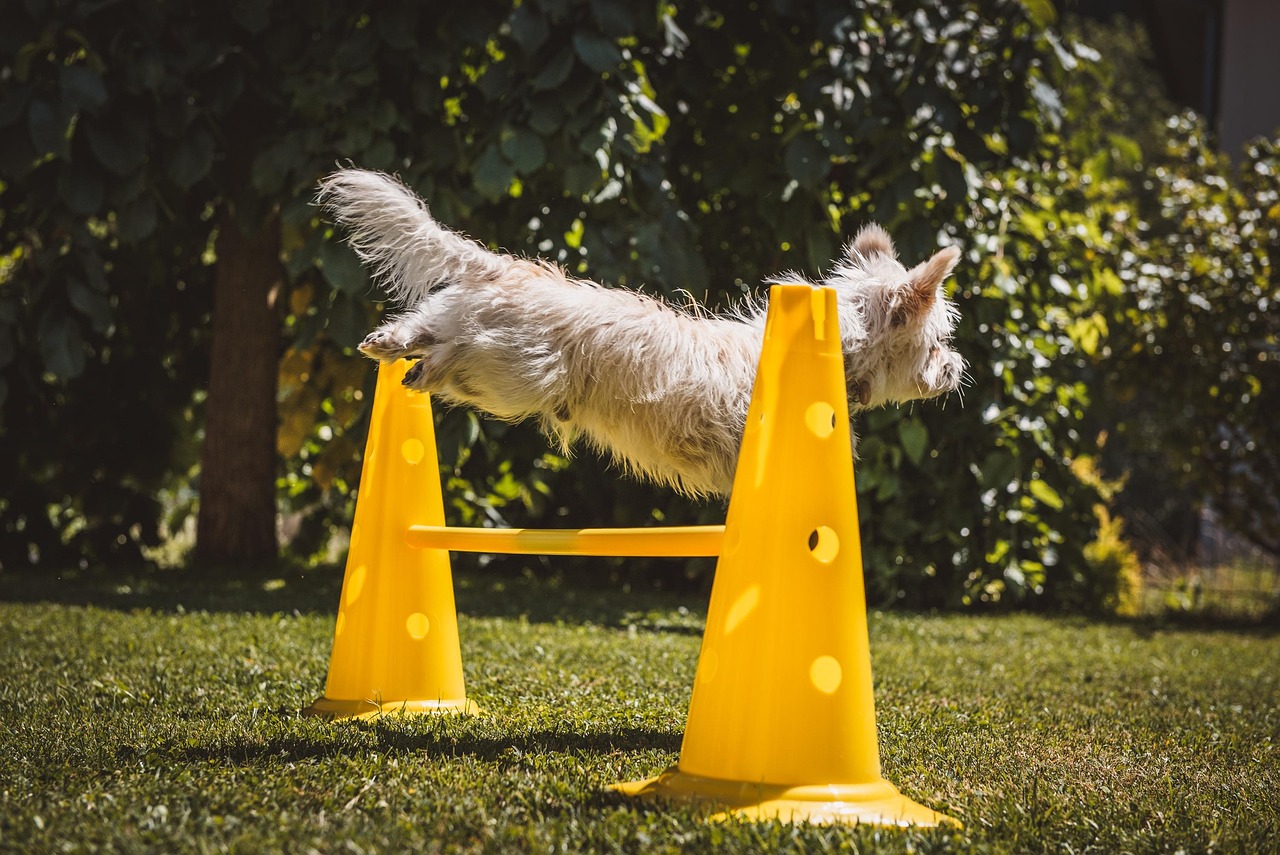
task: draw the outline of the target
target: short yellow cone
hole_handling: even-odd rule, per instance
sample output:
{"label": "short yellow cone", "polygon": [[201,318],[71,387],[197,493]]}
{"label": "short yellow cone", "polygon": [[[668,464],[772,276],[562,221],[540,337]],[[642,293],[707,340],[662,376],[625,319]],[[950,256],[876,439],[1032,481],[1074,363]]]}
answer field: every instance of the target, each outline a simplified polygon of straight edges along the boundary
{"label": "short yellow cone", "polygon": [[443,525],[444,515],[432,415],[428,395],[408,391],[401,384],[410,363],[403,360],[380,365],[325,693],[303,712],[335,719],[405,713],[475,712],[474,704],[466,699],[451,570],[447,551],[412,548],[405,539],[412,524]]}
{"label": "short yellow cone", "polygon": [[802,821],[926,826],[955,821],[908,799],[880,775],[860,542],[846,393],[835,291],[807,286],[773,286],[761,358],[738,463],[679,763],[655,779],[615,785],[626,794],[705,801],[721,806],[725,816]]}

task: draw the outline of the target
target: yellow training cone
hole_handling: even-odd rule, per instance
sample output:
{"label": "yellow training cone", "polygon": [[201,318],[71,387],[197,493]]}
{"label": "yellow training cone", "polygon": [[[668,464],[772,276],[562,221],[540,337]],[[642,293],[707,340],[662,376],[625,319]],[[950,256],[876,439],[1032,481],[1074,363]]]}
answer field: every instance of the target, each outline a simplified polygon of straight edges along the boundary
{"label": "yellow training cone", "polygon": [[405,541],[409,526],[420,523],[442,525],[444,516],[432,415],[428,395],[410,392],[401,385],[409,363],[403,360],[380,366],[324,696],[303,711],[308,714],[337,718],[403,713],[475,712],[475,706],[465,696],[455,602],[448,552],[414,548]]}
{"label": "yellow training cone", "polygon": [[789,285],[773,287],[761,358],[741,448],[679,762],[657,778],[615,786],[626,794],[707,801],[746,818],[893,825],[933,825],[955,821],[908,799],[880,775],[864,590],[845,380],[834,290]]}

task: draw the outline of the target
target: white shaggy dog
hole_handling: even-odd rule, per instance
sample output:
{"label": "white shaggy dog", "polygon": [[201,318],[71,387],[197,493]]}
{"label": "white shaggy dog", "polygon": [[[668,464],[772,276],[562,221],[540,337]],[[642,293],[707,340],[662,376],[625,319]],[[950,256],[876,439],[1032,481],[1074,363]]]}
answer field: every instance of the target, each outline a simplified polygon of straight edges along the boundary
{"label": "white shaggy dog", "polygon": [[[572,279],[556,266],[493,252],[434,221],[425,204],[397,180],[379,173],[345,168],[322,181],[319,200],[349,230],[350,245],[408,310],[369,334],[359,349],[378,360],[421,357],[403,382],[448,402],[466,404],[513,422],[532,416],[567,449],[580,435],[631,472],[691,495],[729,495],[762,344],[765,310],[756,305],[737,317],[712,317],[676,310],[649,296]],[[964,361],[949,345],[957,313],[940,289],[960,255],[952,246],[909,270],[897,261],[891,239],[879,226],[864,227],[822,284],[837,289],[850,410],[937,396],[955,390],[962,379]]]}

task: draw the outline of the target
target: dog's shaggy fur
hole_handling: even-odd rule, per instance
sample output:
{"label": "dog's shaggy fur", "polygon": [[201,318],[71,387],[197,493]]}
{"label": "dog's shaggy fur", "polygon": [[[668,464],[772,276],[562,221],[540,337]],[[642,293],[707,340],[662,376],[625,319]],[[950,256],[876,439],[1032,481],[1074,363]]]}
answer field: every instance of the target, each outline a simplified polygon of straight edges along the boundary
{"label": "dog's shaggy fur", "polygon": [[[404,381],[408,387],[428,391],[446,402],[467,404],[512,422],[533,416],[566,449],[581,435],[631,472],[691,495],[729,495],[762,343],[765,310],[755,305],[736,317],[714,317],[678,310],[643,294],[572,279],[552,264],[495,253],[434,221],[424,203],[396,179],[377,173],[347,168],[322,182],[319,200],[349,232],[350,244],[407,310],[369,335],[360,347],[365,354],[383,360],[421,356]],[[878,225],[864,227],[821,285],[836,288],[851,412],[887,403],[934,397],[955,390],[962,379],[963,359],[948,345],[957,314],[940,289],[960,253],[948,247],[909,271],[897,261],[891,239]]]}

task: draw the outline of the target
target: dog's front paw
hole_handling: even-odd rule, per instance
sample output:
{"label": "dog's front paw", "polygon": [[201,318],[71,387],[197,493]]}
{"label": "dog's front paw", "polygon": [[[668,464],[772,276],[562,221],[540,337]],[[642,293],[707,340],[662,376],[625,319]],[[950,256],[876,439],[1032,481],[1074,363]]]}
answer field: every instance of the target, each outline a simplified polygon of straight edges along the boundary
{"label": "dog's front paw", "polygon": [[402,385],[408,388],[423,391],[427,391],[427,359],[418,359],[408,368],[402,381]]}
{"label": "dog's front paw", "polygon": [[406,355],[406,349],[402,343],[398,341],[392,332],[384,329],[372,331],[357,348],[366,356],[383,361],[393,361]]}

